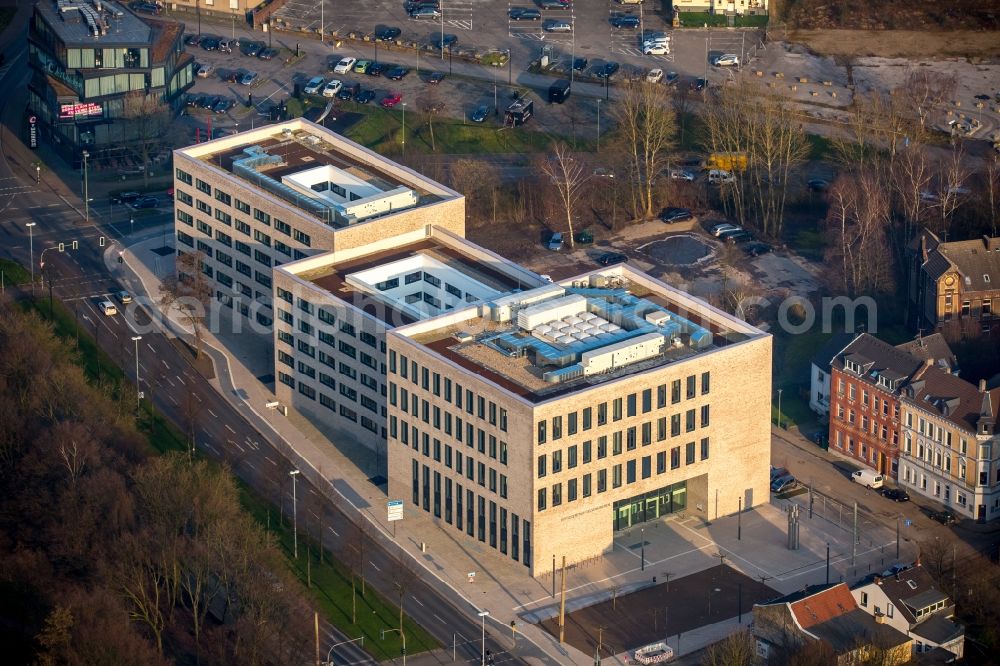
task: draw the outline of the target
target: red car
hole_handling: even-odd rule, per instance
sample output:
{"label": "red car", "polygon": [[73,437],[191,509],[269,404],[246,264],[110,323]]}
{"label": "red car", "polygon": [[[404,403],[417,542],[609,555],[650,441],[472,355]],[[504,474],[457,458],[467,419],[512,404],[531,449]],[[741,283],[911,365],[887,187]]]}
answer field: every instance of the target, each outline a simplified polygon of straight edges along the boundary
{"label": "red car", "polygon": [[401,102],[402,97],[401,93],[397,92],[390,92],[381,102],[381,106],[384,108],[392,108]]}

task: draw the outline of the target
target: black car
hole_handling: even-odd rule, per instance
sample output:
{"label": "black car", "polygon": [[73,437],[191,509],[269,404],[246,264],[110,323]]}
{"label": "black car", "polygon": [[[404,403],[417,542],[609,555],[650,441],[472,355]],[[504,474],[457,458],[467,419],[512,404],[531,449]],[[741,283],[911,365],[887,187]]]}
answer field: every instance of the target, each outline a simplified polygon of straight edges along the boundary
{"label": "black car", "polygon": [[193,107],[197,106],[200,95],[195,93],[188,93],[185,98],[185,102],[186,106]]}
{"label": "black car", "polygon": [[375,93],[373,90],[359,89],[355,96],[354,101],[360,104],[366,104],[371,101],[375,97]]}
{"label": "black car", "polygon": [[438,84],[446,77],[445,73],[439,71],[435,71],[430,74],[427,80],[427,83],[432,84]]}
{"label": "black car", "polygon": [[219,45],[219,40],[211,37],[207,37],[202,39],[200,43],[201,48],[207,51],[217,50]]}
{"label": "black car", "polygon": [[947,510],[940,511],[924,509],[924,512],[932,519],[944,525],[951,525],[957,522],[956,516],[951,512]]}
{"label": "black car", "polygon": [[569,0],[538,0],[539,6],[543,9],[557,9],[568,10],[572,9],[572,2]]}
{"label": "black car", "polygon": [[401,30],[397,27],[383,26],[376,29],[374,35],[376,39],[386,41],[398,38],[401,34]]}
{"label": "black car", "polygon": [[905,502],[910,500],[909,496],[905,490],[897,488],[883,488],[882,495],[888,499],[898,502]]}
{"label": "black car", "polygon": [[197,46],[201,40],[203,36],[195,34],[191,34],[185,38],[184,43],[187,46]]}
{"label": "black car", "polygon": [[238,83],[242,73],[238,70],[224,70],[220,75],[221,79],[229,83]]}
{"label": "black car", "polygon": [[215,105],[219,98],[213,95],[206,95],[201,98],[198,104],[199,107],[205,109],[211,109]]}
{"label": "black car", "polygon": [[336,94],[336,98],[345,101],[352,100],[360,89],[360,84],[356,83],[342,86]]}
{"label": "black car", "polygon": [[744,233],[744,230],[740,227],[736,227],[731,229],[725,230],[717,234],[716,237],[720,240],[725,240],[735,234]]}
{"label": "black car", "polygon": [[470,119],[474,122],[480,123],[485,121],[488,116],[490,112],[490,107],[487,105],[481,105],[475,109],[470,116]]}
{"label": "black car", "polygon": [[770,252],[772,248],[769,244],[761,242],[752,242],[747,244],[743,247],[743,251],[748,255],[754,257],[761,256]]}
{"label": "black car", "polygon": [[410,0],[404,4],[407,12],[411,12],[421,8],[434,8],[436,9],[440,7],[440,0]]}
{"label": "black car", "polygon": [[112,198],[112,202],[116,204],[125,204],[130,203],[142,197],[141,193],[129,191],[131,192],[126,192],[120,193]]}
{"label": "black car", "polygon": [[382,74],[384,67],[385,66],[381,64],[376,62],[377,63],[372,63],[368,69],[367,73],[369,76],[380,77]]}
{"label": "black car", "polygon": [[409,72],[409,69],[402,67],[395,67],[386,72],[386,76],[390,79],[396,81],[403,79]]}
{"label": "black car", "polygon": [[753,238],[752,233],[742,230],[725,237],[725,242],[734,245],[751,241]]}
{"label": "black car", "polygon": [[668,224],[678,222],[689,220],[693,219],[693,214],[689,209],[683,208],[664,208],[659,215],[661,221]]}
{"label": "black car", "polygon": [[595,69],[595,74],[598,78],[605,79],[609,79],[620,70],[620,65],[616,62],[607,62]]}
{"label": "black car", "polygon": [[135,199],[131,204],[132,209],[135,209],[155,208],[159,206],[159,200],[155,197],[147,196]]}
{"label": "black car", "polygon": [[696,90],[699,91],[704,89],[707,85],[707,80],[703,78],[697,78],[692,82],[690,86],[692,90]]}
{"label": "black car", "polygon": [[631,15],[626,15],[624,16],[617,16],[611,19],[611,25],[616,28],[636,29],[640,26],[639,18]]}
{"label": "black car", "polygon": [[434,43],[435,46],[440,49],[449,48],[453,47],[458,41],[457,35],[451,34],[445,34],[445,35],[436,37]]}
{"label": "black car", "polygon": [[257,58],[264,60],[270,60],[274,58],[279,53],[278,49],[274,48],[266,48],[261,50],[258,54]]}
{"label": "black car", "polygon": [[149,13],[158,16],[162,13],[162,7],[156,3],[150,2],[134,2],[130,4],[130,8],[136,11],[140,11]]}
{"label": "black car", "polygon": [[509,18],[513,21],[524,21],[526,20],[537,21],[541,19],[541,14],[537,9],[523,8],[511,8],[509,11]]}
{"label": "black car", "polygon": [[573,60],[573,70],[582,72],[587,69],[588,63],[588,58],[578,57]]}
{"label": "black car", "polygon": [[240,50],[245,56],[256,57],[264,47],[263,43],[251,41],[241,43]]}
{"label": "black car", "polygon": [[826,191],[829,187],[829,182],[824,179],[819,178],[810,179],[807,183],[809,190],[815,192],[822,192]]}
{"label": "black car", "polygon": [[669,86],[676,85],[679,78],[679,74],[675,71],[671,71],[666,74],[664,80],[664,84]]}
{"label": "black car", "polygon": [[598,259],[598,263],[604,266],[608,266],[621,263],[625,263],[629,260],[626,255],[621,253],[610,252],[601,255]]}
{"label": "black car", "polygon": [[233,102],[230,100],[222,98],[218,100],[212,107],[212,109],[215,113],[220,114],[226,113],[232,106]]}

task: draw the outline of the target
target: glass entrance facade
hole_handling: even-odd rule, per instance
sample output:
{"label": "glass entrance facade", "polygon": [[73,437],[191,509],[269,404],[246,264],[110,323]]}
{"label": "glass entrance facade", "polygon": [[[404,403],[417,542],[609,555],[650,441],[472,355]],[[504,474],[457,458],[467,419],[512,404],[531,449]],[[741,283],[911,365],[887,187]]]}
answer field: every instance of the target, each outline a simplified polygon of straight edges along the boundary
{"label": "glass entrance facade", "polygon": [[614,531],[619,531],[641,523],[651,521],[674,512],[683,511],[686,507],[686,480],[626,499],[615,502],[613,508]]}

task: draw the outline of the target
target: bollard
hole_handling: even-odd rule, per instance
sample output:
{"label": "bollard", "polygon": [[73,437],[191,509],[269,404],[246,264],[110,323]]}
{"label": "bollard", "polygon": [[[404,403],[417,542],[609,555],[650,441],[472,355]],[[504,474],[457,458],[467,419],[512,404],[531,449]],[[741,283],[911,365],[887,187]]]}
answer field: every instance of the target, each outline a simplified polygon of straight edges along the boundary
{"label": "bollard", "polygon": [[835,91],[831,91],[831,93],[830,93],[832,98],[837,98],[837,92]]}
{"label": "bollard", "polygon": [[805,84],[809,82],[808,78],[806,77],[799,77],[798,79],[799,83]]}

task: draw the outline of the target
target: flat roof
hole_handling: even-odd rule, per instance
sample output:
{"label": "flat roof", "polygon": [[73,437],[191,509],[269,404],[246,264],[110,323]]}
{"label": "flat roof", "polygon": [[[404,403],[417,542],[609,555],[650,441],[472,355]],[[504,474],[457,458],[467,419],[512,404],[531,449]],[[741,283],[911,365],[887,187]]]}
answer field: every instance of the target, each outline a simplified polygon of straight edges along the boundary
{"label": "flat roof", "polygon": [[[256,189],[334,227],[343,227],[366,222],[403,211],[449,199],[460,198],[460,194],[321,126],[300,118],[286,122],[262,127],[180,149],[175,152],[204,162],[222,170],[252,186]],[[324,209],[332,210],[331,204],[322,197],[304,194],[283,180],[302,175],[325,166],[334,167],[354,181],[367,184],[371,189],[390,194],[403,188],[412,192],[414,204],[403,207],[390,206],[382,212],[358,219],[347,219],[325,213]],[[255,161],[246,158],[260,156]]]}
{"label": "flat roof", "polygon": [[[54,32],[69,47],[149,46],[152,29],[126,7],[116,2],[86,0],[72,1],[40,0],[35,6],[35,11],[39,13]],[[95,35],[95,25],[99,34]]]}
{"label": "flat roof", "polygon": [[[505,293],[521,288],[530,288],[541,282],[540,278],[530,283],[520,280],[521,274],[530,279],[530,274],[483,263],[482,257],[463,250],[461,242],[446,242],[433,235],[397,247],[337,262],[334,253],[312,257],[280,266],[275,270],[289,273],[322,289],[345,303],[361,309],[391,328],[412,323],[455,308],[431,305],[421,297],[418,307],[407,307],[405,295],[429,293],[434,298],[440,298],[449,273],[455,277],[450,281],[463,292],[462,307],[466,305],[465,296],[479,297]],[[379,284],[396,277],[400,279],[398,287],[380,289]],[[440,286],[430,284],[422,276],[425,272],[442,281]],[[405,276],[420,272],[422,277],[406,285]],[[518,267],[508,264],[513,270]]]}
{"label": "flat roof", "polygon": [[477,306],[409,325],[396,331],[433,353],[460,366],[529,401],[539,402],[580,391],[609,381],[703,355],[745,340],[767,334],[693,297],[627,267],[613,267],[522,292],[512,292]]}

